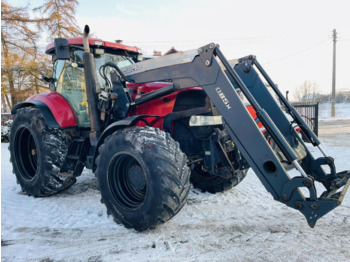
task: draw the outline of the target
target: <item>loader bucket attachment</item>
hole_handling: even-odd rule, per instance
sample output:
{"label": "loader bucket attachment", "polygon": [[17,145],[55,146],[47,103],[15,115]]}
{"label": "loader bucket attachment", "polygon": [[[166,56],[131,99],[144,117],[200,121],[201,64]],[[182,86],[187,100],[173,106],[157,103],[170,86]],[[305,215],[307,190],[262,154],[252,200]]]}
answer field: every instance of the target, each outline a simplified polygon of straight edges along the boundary
{"label": "loader bucket attachment", "polygon": [[[181,52],[142,62],[123,68],[123,72],[129,79],[138,83],[161,81],[171,81],[177,89],[201,86],[222,116],[224,126],[233,141],[265,187],[272,195],[274,199],[300,211],[306,218],[310,226],[314,227],[317,220],[339,205],[340,205],[350,184],[350,172],[346,170],[337,174],[333,159],[325,154],[321,147],[318,138],[306,124],[297,112],[283,96],[277,87],[263,69],[254,56],[248,56],[238,60],[238,63],[232,66],[221,52],[218,46],[212,43],[195,50]],[[324,156],[316,159],[309,150],[285,115],[283,111],[291,115],[294,124],[301,129],[312,145],[318,148]],[[237,90],[241,91],[254,109],[258,118],[268,132],[269,140],[263,135],[238,94]],[[277,103],[265,85],[264,80],[270,85],[282,105]],[[325,191],[321,194],[317,193],[315,185],[316,181],[323,185]],[[296,169],[300,175],[293,176],[288,172],[292,168]],[[326,174],[322,166],[329,166],[330,174]],[[304,188],[309,193],[304,195]]]}
{"label": "loader bucket attachment", "polygon": [[[283,188],[275,199],[298,210],[305,216],[310,227],[314,227],[318,219],[342,203],[350,184],[350,171],[336,172],[333,158],[326,155],[322,149],[318,138],[303,120],[298,113],[285,98],[258,62],[254,56],[249,56],[238,60],[239,61],[229,74],[233,79],[232,83],[235,87],[240,88],[254,108],[257,112],[257,116],[267,130],[269,134],[277,145],[278,150],[275,151],[280,163],[286,162],[293,165],[299,172],[301,176],[289,178],[290,180],[284,183],[283,187],[277,187],[276,189]],[[315,159],[302,140],[298,135],[295,129],[286,117],[281,114],[282,108],[292,117],[294,122],[308,139],[311,144],[319,149],[323,156]],[[280,106],[267,89],[260,76],[268,83],[280,102]],[[316,181],[324,185],[325,191],[318,196],[314,181]],[[308,198],[299,190],[303,187],[308,190]],[[330,170],[330,174],[326,174],[322,166],[328,166]],[[223,56],[218,50],[219,56],[225,61]],[[288,172],[284,174],[289,177]],[[280,176],[284,176],[282,171]],[[272,181],[268,177],[268,182]],[[267,178],[265,175],[263,179]]]}

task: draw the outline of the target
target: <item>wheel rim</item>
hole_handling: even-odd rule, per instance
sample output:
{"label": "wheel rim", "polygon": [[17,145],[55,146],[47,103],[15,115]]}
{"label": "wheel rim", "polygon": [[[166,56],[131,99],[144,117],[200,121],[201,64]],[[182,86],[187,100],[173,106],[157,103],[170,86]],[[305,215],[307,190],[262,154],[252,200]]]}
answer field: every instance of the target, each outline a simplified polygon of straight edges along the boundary
{"label": "wheel rim", "polygon": [[113,158],[109,166],[108,171],[108,183],[114,198],[120,205],[126,209],[136,209],[140,207],[143,203],[145,199],[147,191],[147,186],[146,177],[143,169],[139,163],[135,158],[128,154],[124,153],[120,153]]}
{"label": "wheel rim", "polygon": [[16,163],[22,177],[27,180],[31,180],[35,177],[37,169],[38,161],[38,153],[34,138],[28,129],[22,126],[17,132],[14,141],[14,146]]}

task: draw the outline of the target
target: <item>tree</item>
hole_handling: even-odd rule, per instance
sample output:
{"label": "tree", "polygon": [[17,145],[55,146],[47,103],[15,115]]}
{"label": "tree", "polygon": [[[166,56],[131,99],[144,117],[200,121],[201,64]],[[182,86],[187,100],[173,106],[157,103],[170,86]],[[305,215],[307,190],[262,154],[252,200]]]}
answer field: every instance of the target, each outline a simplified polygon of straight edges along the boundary
{"label": "tree", "polygon": [[319,87],[317,83],[308,81],[303,81],[305,82],[293,90],[293,94],[294,100],[296,100],[298,102],[319,102],[320,96],[320,91]]}
{"label": "tree", "polygon": [[38,54],[35,58],[27,62],[26,67],[24,67],[24,72],[29,78],[27,82],[27,84],[31,86],[33,91],[37,94],[41,92],[40,89],[43,88],[47,88],[47,83],[42,80],[42,76],[48,76],[51,74],[52,64],[51,60],[48,55],[42,54]]}
{"label": "tree", "polygon": [[81,31],[77,25],[75,18],[76,8],[79,4],[78,0],[46,0],[43,5],[34,9],[36,11],[40,11],[42,15],[46,16],[46,20],[45,24],[47,27],[51,38],[59,37],[60,38],[76,36],[81,36]]}
{"label": "tree", "polygon": [[31,19],[25,7],[14,7],[2,1],[1,4],[1,14],[2,18],[1,23],[1,51],[2,57],[1,64],[2,74],[1,72],[2,82],[2,94],[6,97],[6,101],[8,101],[8,105],[10,108],[19,101],[16,92],[16,88],[15,84],[17,80],[18,73],[22,71],[23,65],[18,63],[23,61],[22,57],[35,57],[37,52],[37,47],[36,42],[39,36],[35,28],[39,29],[43,19]]}
{"label": "tree", "polygon": [[2,56],[1,63],[1,77],[2,81],[1,86],[2,102],[10,109],[16,104],[31,95],[40,92],[40,88],[48,85],[41,80],[41,75],[47,75],[51,67],[51,64],[47,56],[41,54],[37,46],[37,42],[42,36],[41,30],[47,32],[52,38],[57,37],[68,37],[80,35],[80,31],[77,25],[74,17],[76,8],[78,4],[78,0],[46,0],[42,6],[33,9],[41,12],[42,17],[36,18],[30,17],[26,7],[15,7],[8,4],[4,1],[1,2],[1,14],[2,18],[1,25],[1,52]]}

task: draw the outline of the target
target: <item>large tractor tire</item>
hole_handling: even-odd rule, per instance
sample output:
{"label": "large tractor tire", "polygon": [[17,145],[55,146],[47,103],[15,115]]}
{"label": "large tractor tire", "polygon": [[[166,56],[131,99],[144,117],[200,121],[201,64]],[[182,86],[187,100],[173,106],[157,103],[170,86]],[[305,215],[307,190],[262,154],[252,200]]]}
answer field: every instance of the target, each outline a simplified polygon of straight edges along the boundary
{"label": "large tractor tire", "polygon": [[244,179],[247,173],[248,169],[237,171],[235,172],[234,176],[230,178],[226,178],[218,176],[214,176],[202,170],[200,166],[196,166],[191,172],[191,176],[190,180],[194,188],[200,189],[203,192],[208,192],[213,194],[221,192],[228,190],[237,185]]}
{"label": "large tractor tire", "polygon": [[48,127],[41,113],[37,108],[27,107],[18,109],[11,127],[9,150],[11,154],[11,160],[13,167],[13,171],[17,178],[17,181],[21,186],[23,192],[30,196],[39,197],[52,195],[68,188],[73,185],[77,180],[73,177],[60,176],[60,168],[64,161],[68,148],[68,142],[65,133],[59,129],[48,128]]}
{"label": "large tractor tire", "polygon": [[158,225],[165,222],[177,214],[184,205],[186,201],[190,186],[189,179],[190,173],[186,161],[186,156],[181,150],[178,143],[173,140],[169,134],[157,129],[146,127],[133,127],[117,131],[105,139],[104,143],[99,150],[99,155],[96,160],[97,168],[95,173],[98,179],[99,187],[101,194],[101,202],[105,204],[108,215],[112,215],[117,223],[121,223],[128,228],[133,228],[138,231],[154,228]]}

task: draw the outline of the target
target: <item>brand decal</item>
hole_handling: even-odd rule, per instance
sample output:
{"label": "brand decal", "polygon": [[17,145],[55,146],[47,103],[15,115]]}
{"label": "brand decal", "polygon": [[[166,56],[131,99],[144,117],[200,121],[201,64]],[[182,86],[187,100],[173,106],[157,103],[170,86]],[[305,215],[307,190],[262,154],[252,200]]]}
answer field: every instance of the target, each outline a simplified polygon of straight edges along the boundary
{"label": "brand decal", "polygon": [[231,109],[231,107],[229,101],[226,97],[225,95],[219,87],[218,87],[215,89],[220,98],[225,105],[227,109]]}

